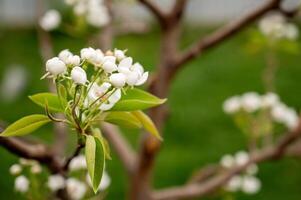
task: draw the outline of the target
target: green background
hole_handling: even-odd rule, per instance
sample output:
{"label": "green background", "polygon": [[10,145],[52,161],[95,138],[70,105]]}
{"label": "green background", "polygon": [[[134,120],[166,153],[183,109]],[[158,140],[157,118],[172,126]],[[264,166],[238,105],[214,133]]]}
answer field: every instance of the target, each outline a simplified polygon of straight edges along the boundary
{"label": "green background", "polygon": [[[222,102],[229,96],[250,91],[264,92],[261,76],[265,63],[263,54],[251,55],[245,51],[245,46],[248,39],[248,32],[245,32],[227,41],[215,48],[210,50],[186,66],[178,75],[173,82],[167,103],[170,108],[170,115],[164,130],[164,140],[161,151],[157,159],[154,174],[154,187],[157,189],[174,185],[184,184],[192,172],[209,163],[217,163],[222,155],[244,149],[246,145],[246,139],[234,125],[230,117],[222,112]],[[42,113],[43,110],[31,103],[27,96],[35,93],[42,92],[47,90],[46,82],[39,79],[44,74],[44,65],[40,57],[36,32],[32,30],[1,30],[0,35],[0,79],[2,79],[5,70],[12,64],[23,64],[28,71],[29,79],[26,88],[18,99],[8,103],[0,100],[0,119],[9,123],[23,116],[34,113]],[[301,200],[301,162],[297,159],[287,158],[277,162],[267,162],[260,165],[259,177],[262,181],[262,189],[258,194],[249,196],[242,194],[237,194],[237,199],[242,200],[252,199],[261,200],[271,199],[276,200]],[[299,110],[301,105],[301,87],[300,80],[301,74],[300,59],[299,55],[282,55],[278,57],[280,68],[277,73],[276,88],[283,101],[289,105]],[[158,62],[160,33],[155,29],[144,35],[130,35],[119,37],[114,41],[114,47],[122,49],[128,49],[128,54],[141,63],[149,70],[153,70]],[[8,172],[9,166],[18,161],[16,157],[0,147],[0,199],[20,199],[21,197],[13,191],[13,178]],[[113,160],[108,162],[107,167],[113,183],[109,189],[108,198],[112,200],[124,199],[128,188],[127,177],[117,156],[113,154]],[[85,46],[84,40],[69,37],[56,33],[54,39],[56,53],[63,49],[67,48],[76,53]],[[187,46],[205,32],[203,29],[187,28],[183,35],[183,46]],[[47,126],[31,136],[50,144],[53,139],[52,126]],[[138,144],[140,134],[136,131],[126,130],[124,134],[136,148]],[[217,197],[208,197],[212,199],[221,199]],[[71,143],[70,147],[75,144]]]}

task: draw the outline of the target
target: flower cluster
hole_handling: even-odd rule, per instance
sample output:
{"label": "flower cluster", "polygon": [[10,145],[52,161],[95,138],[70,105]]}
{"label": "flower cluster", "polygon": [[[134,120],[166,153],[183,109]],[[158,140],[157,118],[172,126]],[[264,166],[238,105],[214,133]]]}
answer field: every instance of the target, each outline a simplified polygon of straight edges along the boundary
{"label": "flower cluster", "polygon": [[[84,176],[84,181],[79,178],[72,177],[65,179],[62,175],[56,174],[55,174],[48,177],[47,186],[52,192],[55,192],[61,189],[66,188],[67,191],[69,195],[72,200],[78,200],[82,199],[88,195],[88,188],[91,187],[91,182],[89,178],[88,174]],[[71,173],[86,173],[87,167],[86,161],[84,156],[83,155],[79,155],[71,160],[69,167]],[[104,172],[101,182],[99,186],[98,191],[102,191],[106,190],[109,186],[111,182],[111,180],[107,172]]]}
{"label": "flower cluster", "polygon": [[15,180],[15,184],[14,186],[16,191],[23,193],[29,192],[28,191],[30,187],[30,182],[29,178],[21,173],[28,173],[36,175],[36,174],[40,174],[42,171],[42,169],[39,163],[33,160],[29,160],[22,158],[21,157],[18,164],[13,164],[10,168],[9,170],[11,175],[16,176]]}
{"label": "flower cluster", "polygon": [[261,33],[271,39],[276,40],[282,39],[295,40],[297,39],[299,35],[299,31],[296,25],[287,22],[285,17],[280,13],[278,13],[272,12],[274,13],[270,13],[260,20],[258,26]]}
{"label": "flower cluster", "polygon": [[[257,175],[258,169],[257,165],[253,164],[252,164],[241,174],[233,177],[229,180],[225,186],[225,190],[230,192],[234,192],[241,191],[247,194],[253,194],[257,193],[260,189],[261,188],[261,184],[260,180],[256,177],[255,178],[256,173]],[[243,151],[239,151],[233,156],[228,154],[223,156],[220,161],[221,166],[225,169],[230,169],[236,166],[241,166],[245,164],[249,161],[249,155],[247,152]]]}
{"label": "flower cluster", "polygon": [[50,10],[49,10],[43,15],[39,21],[39,25],[42,26],[40,27],[46,31],[51,31],[59,27],[60,24],[62,19],[61,18],[61,14],[56,10],[52,9]]}
{"label": "flower cluster", "polygon": [[[74,120],[74,118],[79,118],[78,121],[82,122],[83,127],[88,127],[92,121],[100,115],[104,111],[110,110],[121,98],[123,92],[135,86],[139,86],[146,82],[148,76],[148,72],[144,72],[142,65],[138,63],[133,63],[133,59],[125,55],[125,51],[115,49],[113,52],[108,50],[105,54],[99,49],[90,48],[85,48],[80,51],[80,56],[72,54],[69,50],[64,50],[59,53],[58,57],[51,58],[46,63],[46,70],[47,72],[44,77],[53,78],[58,85],[63,85],[68,92],[70,101],[68,102],[66,111],[70,121]],[[73,109],[76,112],[74,117]]]}
{"label": "flower cluster", "polygon": [[279,123],[284,125],[290,129],[295,129],[298,124],[298,116],[295,110],[289,107],[282,102],[277,94],[273,93],[268,93],[264,95],[260,95],[254,92],[249,92],[239,96],[234,96],[229,98],[224,102],[223,106],[224,112],[234,115],[243,112],[249,114],[254,114],[262,112],[267,116],[267,118],[273,122]]}
{"label": "flower cluster", "polygon": [[110,20],[110,16],[109,15],[108,10],[103,1],[104,0],[64,0],[67,5],[73,6],[73,10],[75,14],[76,15],[85,17],[86,21],[91,25],[95,27],[102,27],[107,24]]}

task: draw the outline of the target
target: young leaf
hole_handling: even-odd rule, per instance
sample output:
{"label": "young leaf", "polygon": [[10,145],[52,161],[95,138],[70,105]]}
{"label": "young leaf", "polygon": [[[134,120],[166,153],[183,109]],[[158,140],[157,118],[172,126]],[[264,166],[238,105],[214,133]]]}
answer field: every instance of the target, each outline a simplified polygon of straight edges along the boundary
{"label": "young leaf", "polygon": [[93,132],[93,136],[98,138],[101,142],[104,150],[105,156],[105,158],[111,160],[112,158],[111,159],[110,147],[108,141],[103,137],[100,129],[99,128],[95,128],[91,131]]}
{"label": "young leaf", "polygon": [[121,100],[115,104],[115,106],[110,110],[115,111],[128,111],[141,110],[157,106],[164,103],[167,99],[161,99],[149,93],[139,89],[135,88],[133,89],[129,89],[126,93],[126,94],[122,96]]}
{"label": "young leaf", "polygon": [[141,128],[142,126],[142,124],[139,119],[138,120],[136,116],[129,112],[119,112],[115,111],[117,112],[109,112],[107,116],[105,117],[104,121],[114,124],[124,127],[129,128]]}
{"label": "young leaf", "polygon": [[133,111],[132,114],[136,116],[141,122],[146,130],[154,136],[160,140],[163,140],[158,131],[155,125],[148,115],[147,116],[144,112],[140,111]]}
{"label": "young leaf", "polygon": [[35,114],[33,115],[27,116],[20,119],[9,126],[0,134],[0,136],[8,137],[11,136],[20,136],[28,134],[36,130],[42,126],[46,124],[51,121],[46,115]]}
{"label": "young leaf", "polygon": [[89,135],[86,138],[85,154],[87,165],[88,171],[91,181],[94,193],[95,192],[96,193],[100,184],[104,169],[105,165],[105,156],[103,147],[101,141],[96,137]]}
{"label": "young leaf", "polygon": [[49,111],[56,112],[64,112],[63,106],[62,106],[58,96],[56,94],[50,93],[39,93],[28,97],[33,101],[33,102],[40,106],[44,108],[46,107],[46,102],[48,105],[48,107]]}

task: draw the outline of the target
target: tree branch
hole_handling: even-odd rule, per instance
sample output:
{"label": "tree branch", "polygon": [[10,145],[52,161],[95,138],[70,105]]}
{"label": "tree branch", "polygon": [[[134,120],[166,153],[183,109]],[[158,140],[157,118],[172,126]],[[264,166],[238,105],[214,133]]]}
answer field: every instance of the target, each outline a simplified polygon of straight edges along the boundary
{"label": "tree branch", "polygon": [[114,148],[116,153],[119,157],[123,164],[129,175],[131,175],[135,169],[136,164],[137,160],[137,156],[126,140],[122,136],[122,135],[118,129],[118,128],[114,126],[107,123],[103,123],[102,126],[103,134]]}
{"label": "tree branch", "polygon": [[159,23],[162,26],[160,27],[165,27],[166,25],[166,15],[159,7],[149,0],[140,0],[138,1],[142,4],[152,12],[157,19]]}
{"label": "tree branch", "polygon": [[225,173],[219,174],[201,183],[195,183],[189,184],[182,186],[165,189],[153,193],[153,198],[157,200],[168,200],[192,198],[198,197],[202,197],[210,193],[215,191],[219,188],[223,186],[229,179],[235,175],[245,170],[249,166],[254,163],[257,163],[272,159],[278,159],[285,154],[285,152],[288,148],[290,144],[292,144],[295,140],[299,138],[301,134],[301,118],[298,127],[294,130],[284,135],[278,142],[278,143],[273,146],[269,146],[259,151],[252,154],[250,160],[244,165],[235,167]]}
{"label": "tree branch", "polygon": [[177,60],[173,70],[173,74],[186,63],[199,55],[204,51],[215,46],[221,42],[231,37],[238,32],[248,25],[253,22],[267,12],[271,10],[279,7],[281,0],[268,0],[254,10],[241,17],[237,17],[237,19],[231,22],[209,35],[201,39],[193,45],[186,50],[183,54],[179,56],[178,60]]}

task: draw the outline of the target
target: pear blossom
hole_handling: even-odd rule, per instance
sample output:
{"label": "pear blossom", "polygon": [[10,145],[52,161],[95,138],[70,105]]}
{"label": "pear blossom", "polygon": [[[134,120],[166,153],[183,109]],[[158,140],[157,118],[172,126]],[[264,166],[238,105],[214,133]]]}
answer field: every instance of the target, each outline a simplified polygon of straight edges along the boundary
{"label": "pear blossom", "polygon": [[71,72],[71,77],[74,82],[74,83],[82,85],[86,83],[87,81],[87,76],[85,70],[84,70],[80,67],[77,66],[73,68]]}
{"label": "pear blossom", "polygon": [[226,155],[224,155],[221,159],[220,163],[222,167],[227,168],[229,168],[235,165],[235,161],[233,156],[228,154]]}
{"label": "pear blossom", "polygon": [[15,180],[15,184],[14,186],[16,191],[23,193],[27,192],[29,188],[29,181],[25,176],[21,175],[22,176],[18,176]]}
{"label": "pear blossom", "polygon": [[121,96],[121,91],[122,90],[118,89],[110,95],[107,101],[107,103],[102,103],[100,107],[100,111],[101,110],[105,111],[110,109],[120,100]]}
{"label": "pear blossom", "polygon": [[88,168],[87,167],[86,160],[84,155],[80,155],[78,156],[77,156],[71,160],[69,167],[70,170],[73,171],[84,169]]}
{"label": "pear blossom", "polygon": [[83,48],[80,52],[81,58],[90,62],[93,62],[91,61],[95,60],[96,55],[97,57],[96,52],[93,48],[89,47],[90,48]]}
{"label": "pear blossom", "polygon": [[122,60],[126,57],[124,51],[117,49],[114,50],[114,55],[117,59],[117,60],[121,61]]}
{"label": "pear blossom", "polygon": [[116,74],[112,74],[109,78],[110,81],[112,85],[118,88],[122,88],[126,83],[126,76],[122,73],[114,73]]}
{"label": "pear blossom", "polygon": [[73,56],[73,54],[67,49],[65,49],[61,51],[58,56],[60,60],[61,60],[65,63],[66,63],[68,58],[71,56]]}
{"label": "pear blossom", "polygon": [[261,106],[265,108],[265,107],[269,107],[269,108],[274,106],[279,103],[279,96],[277,94],[273,93],[269,92],[271,93],[268,93],[262,96],[261,99],[262,103],[261,103],[262,105]]}
{"label": "pear blossom", "polygon": [[105,82],[100,86],[99,86],[95,83],[93,83],[88,94],[89,99],[91,99],[93,101],[97,100],[98,98],[102,96],[108,91],[111,86],[111,84],[107,82]]}
{"label": "pear blossom", "polygon": [[40,20],[39,23],[42,28],[47,31],[50,31],[55,29],[60,25],[61,21],[61,17],[60,13],[56,10],[52,9],[53,10],[48,10]]}
{"label": "pear blossom", "polygon": [[111,73],[115,71],[117,71],[117,69],[118,69],[116,64],[113,62],[109,61],[105,61],[102,66],[102,67],[106,73]]}
{"label": "pear blossom", "polygon": [[242,180],[243,179],[239,176],[233,176],[228,182],[226,185],[226,190],[233,192],[235,192],[239,190],[241,186]]}
{"label": "pear blossom", "polygon": [[30,172],[34,174],[38,174],[42,172],[42,168],[40,164],[36,163],[35,164],[31,166],[30,171]]}
{"label": "pear blossom", "polygon": [[48,72],[53,75],[56,76],[58,75],[66,72],[67,68],[64,62],[57,57],[56,57],[49,59],[46,63],[46,68],[47,72]]}
{"label": "pear blossom", "polygon": [[245,176],[242,180],[242,185],[241,187],[243,192],[249,194],[253,194],[257,193],[260,189],[261,187],[261,183],[259,179],[253,176]]}
{"label": "pear blossom", "polygon": [[10,167],[9,172],[10,170],[10,174],[15,175],[20,174],[22,170],[22,166],[18,164],[14,164]]}
{"label": "pear blossom", "polygon": [[241,106],[241,101],[240,97],[236,96],[232,97],[226,100],[223,105],[223,109],[225,113],[232,114],[238,111],[239,111],[239,110]]}
{"label": "pear blossom", "polygon": [[261,105],[261,101],[260,97],[257,93],[253,92],[247,92],[249,93],[245,93],[241,98],[243,99],[241,99],[242,107],[245,111],[249,112],[253,112],[259,109]]}
{"label": "pear blossom", "polygon": [[299,30],[295,24],[290,23],[286,25],[286,30],[285,34],[286,38],[292,40],[296,40],[298,38],[299,34]]}
{"label": "pear blossom", "polygon": [[236,153],[235,156],[235,162],[237,166],[238,164],[238,166],[246,164],[249,160],[249,154],[247,152],[243,151],[240,151]]}
{"label": "pear blossom", "polygon": [[82,182],[74,178],[69,178],[68,180],[67,178],[66,185],[67,191],[71,198],[71,199],[75,200],[79,200],[83,198],[84,197],[87,190],[86,185]]}
{"label": "pear blossom", "polygon": [[47,184],[48,188],[52,191],[56,191],[64,188],[65,186],[65,180],[63,176],[56,174],[54,175],[52,175],[48,177],[48,180]]}

